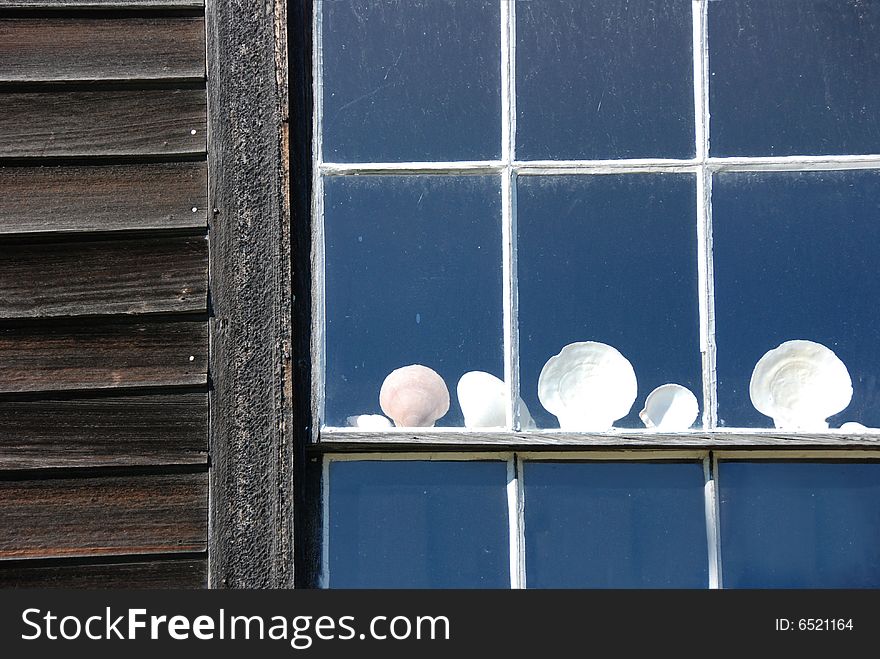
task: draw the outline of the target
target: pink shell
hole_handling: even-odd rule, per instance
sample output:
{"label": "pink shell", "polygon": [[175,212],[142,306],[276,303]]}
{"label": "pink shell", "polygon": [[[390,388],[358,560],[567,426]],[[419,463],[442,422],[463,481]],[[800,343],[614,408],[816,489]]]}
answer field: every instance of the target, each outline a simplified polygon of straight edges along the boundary
{"label": "pink shell", "polygon": [[432,427],[435,421],[446,414],[450,405],[449,391],[443,379],[433,369],[417,364],[399,368],[391,372],[385,379],[380,390],[379,401],[382,411],[393,420],[397,427]]}

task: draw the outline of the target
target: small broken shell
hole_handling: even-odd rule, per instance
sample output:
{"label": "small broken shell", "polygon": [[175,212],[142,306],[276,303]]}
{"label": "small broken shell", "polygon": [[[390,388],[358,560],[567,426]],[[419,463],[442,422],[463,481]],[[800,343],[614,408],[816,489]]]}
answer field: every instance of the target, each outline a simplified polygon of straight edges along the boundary
{"label": "small broken shell", "polygon": [[870,429],[862,424],[855,422],[847,422],[840,425],[840,430],[846,433],[854,434],[858,434],[865,433],[870,431]]}
{"label": "small broken shell", "polygon": [[750,397],[755,408],[761,413],[771,417],[777,429],[818,431],[828,429],[827,418],[844,410],[850,403],[853,392],[851,379],[846,367],[833,351],[821,344],[805,340],[790,340],[767,352],[755,365],[750,384]]}
{"label": "small broken shell", "polygon": [[379,398],[380,407],[385,414],[392,419],[396,427],[432,427],[436,421],[447,413],[450,403],[448,388],[441,377],[433,369],[417,364],[399,368],[391,372],[385,379],[381,387]]}
{"label": "small broken shell", "polygon": [[568,344],[559,353],[548,360],[541,372],[538,384],[538,397],[543,406],[558,418],[561,429],[584,431],[605,431],[611,428],[614,421],[628,415],[637,394],[637,381],[632,365],[616,348],[600,342],[587,341]]}
{"label": "small broken shell", "polygon": [[382,415],[374,414],[363,414],[346,417],[349,426],[365,429],[376,430],[391,428],[393,425],[391,420]]}
{"label": "small broken shell", "polygon": [[[506,415],[507,399],[505,382],[490,373],[479,371],[472,371],[464,374],[460,379],[457,385],[457,396],[464,418],[464,425],[469,428],[482,428],[503,427],[507,424]],[[535,429],[535,424],[525,403],[520,398],[519,405],[522,429]]]}
{"label": "small broken shell", "polygon": [[699,413],[699,405],[696,397],[690,390],[683,386],[671,383],[662,385],[656,388],[647,396],[644,409],[640,412],[639,416],[647,428],[669,431],[681,431],[689,429],[695,421]]}

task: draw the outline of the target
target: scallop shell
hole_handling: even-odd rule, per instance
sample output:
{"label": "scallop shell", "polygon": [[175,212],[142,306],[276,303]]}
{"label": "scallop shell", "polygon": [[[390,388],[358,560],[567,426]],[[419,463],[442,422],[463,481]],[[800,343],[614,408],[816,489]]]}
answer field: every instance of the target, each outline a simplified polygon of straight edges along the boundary
{"label": "scallop shell", "polygon": [[542,369],[538,383],[538,397],[543,406],[558,418],[560,427],[567,430],[594,431],[604,431],[610,429],[614,421],[627,415],[636,399],[637,391],[637,381],[632,365],[616,348],[600,342],[587,341],[568,344],[556,355],[550,358]]}
{"label": "scallop shell", "polygon": [[391,428],[393,425],[392,421],[383,415],[373,414],[364,414],[360,415],[355,415],[347,417],[347,421],[350,426],[364,429],[377,430]]}
{"label": "scallop shell", "polygon": [[638,414],[646,427],[658,430],[671,431],[681,431],[689,429],[695,421],[699,413],[699,406],[696,396],[688,389],[681,385],[669,383],[657,387],[647,396],[644,409]]}
{"label": "scallop shell", "polygon": [[771,417],[777,429],[818,431],[828,428],[827,418],[845,409],[850,402],[853,392],[851,378],[846,367],[833,351],[821,344],[805,340],[790,340],[767,352],[755,365],[750,384],[750,397],[755,408],[761,413]]}
{"label": "scallop shell", "polygon": [[855,422],[847,422],[840,425],[840,430],[846,433],[855,434],[867,433],[871,430],[862,424]]}
{"label": "scallop shell", "polygon": [[422,365],[415,364],[399,368],[391,372],[385,379],[380,390],[379,401],[382,411],[393,420],[397,427],[432,427],[436,421],[448,412],[450,401],[449,392],[442,378],[434,370]]}
{"label": "scallop shell", "polygon": [[[506,386],[504,381],[489,373],[480,371],[466,372],[460,379],[456,389],[458,400],[464,416],[464,425],[469,428],[482,428],[503,427],[507,424],[506,415],[507,399]],[[525,429],[535,429],[535,424],[525,403],[519,399],[521,427]]]}

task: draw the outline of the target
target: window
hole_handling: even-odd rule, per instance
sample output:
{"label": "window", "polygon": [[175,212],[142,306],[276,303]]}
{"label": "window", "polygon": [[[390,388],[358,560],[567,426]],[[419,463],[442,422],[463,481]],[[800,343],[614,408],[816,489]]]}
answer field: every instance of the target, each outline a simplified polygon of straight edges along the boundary
{"label": "window", "polygon": [[[859,0],[318,0],[314,1],[313,378],[310,456],[321,468],[321,585],[332,587],[649,587],[874,586],[880,577],[875,547],[880,521],[860,496],[877,498],[880,414],[876,258],[879,235],[880,93],[872,81],[880,71],[880,3]],[[839,520],[818,499],[851,507]]]}

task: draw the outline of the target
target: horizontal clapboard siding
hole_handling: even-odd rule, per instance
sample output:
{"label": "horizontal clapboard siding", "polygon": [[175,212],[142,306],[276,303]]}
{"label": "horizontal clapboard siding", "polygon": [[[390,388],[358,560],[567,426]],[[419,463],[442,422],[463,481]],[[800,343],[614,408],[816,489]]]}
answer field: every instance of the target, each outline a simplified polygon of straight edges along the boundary
{"label": "horizontal clapboard siding", "polygon": [[204,20],[197,17],[145,18],[62,18],[46,17],[5,19],[0,16],[0,82],[34,82],[57,81],[186,79],[200,79],[204,77]]}
{"label": "horizontal clapboard siding", "polygon": [[70,564],[29,566],[19,563],[7,566],[0,562],[0,588],[48,588],[103,589],[127,588],[136,589],[194,589],[207,587],[207,562],[205,558],[187,559],[166,559],[161,560],[88,564],[84,565]]}
{"label": "horizontal clapboard siding", "polygon": [[207,327],[204,321],[155,321],[136,323],[105,321],[81,324],[69,322],[48,324],[0,326],[0,393],[100,389],[124,387],[151,387],[173,385],[199,385],[207,383]]}
{"label": "horizontal clapboard siding", "polygon": [[12,158],[204,154],[206,150],[206,99],[204,89],[128,89],[103,91],[61,91],[15,92],[0,94],[0,157]]}
{"label": "horizontal clapboard siding", "polygon": [[59,400],[0,401],[0,470],[35,470],[45,468],[203,464],[207,461],[207,394],[202,392],[193,393]]}
{"label": "horizontal clapboard siding", "polygon": [[0,167],[0,234],[95,232],[205,228],[207,220],[207,168],[204,162],[95,166]]}
{"label": "horizontal clapboard siding", "polygon": [[206,544],[207,508],[207,473],[145,475],[15,480],[0,481],[0,559],[40,557],[63,557],[205,551]]}
{"label": "horizontal clapboard siding", "polygon": [[2,246],[6,253],[0,264],[0,318],[36,318],[56,316],[202,311],[207,309],[207,240],[202,236],[191,237],[113,240]]}

